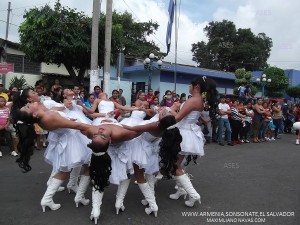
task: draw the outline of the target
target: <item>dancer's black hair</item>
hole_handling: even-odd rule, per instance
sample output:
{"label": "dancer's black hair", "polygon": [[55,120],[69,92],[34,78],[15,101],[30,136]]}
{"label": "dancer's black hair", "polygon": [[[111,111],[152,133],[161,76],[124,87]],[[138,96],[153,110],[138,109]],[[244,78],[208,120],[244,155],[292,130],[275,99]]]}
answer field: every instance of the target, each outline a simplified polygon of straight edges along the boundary
{"label": "dancer's black hair", "polygon": [[111,167],[111,159],[107,152],[108,147],[110,143],[108,143],[103,146],[98,145],[100,144],[94,144],[96,143],[92,142],[87,146],[94,152],[92,153],[104,153],[104,155],[97,156],[94,154],[92,154],[91,159],[89,170],[90,176],[92,183],[93,187],[97,190],[103,192],[105,187],[109,186],[109,177],[111,173],[112,168]]}
{"label": "dancer's black hair", "polygon": [[178,168],[176,163],[178,159],[178,153],[181,151],[180,144],[182,141],[182,137],[178,128],[176,127],[169,129],[166,128],[170,127],[176,124],[176,120],[174,116],[170,115],[171,116],[166,116],[160,120],[159,125],[159,129],[163,130],[162,139],[160,143],[159,144],[160,148],[159,155],[161,157],[160,166],[160,172],[168,178],[171,178],[171,175],[175,175],[176,169]]}
{"label": "dancer's black hair", "polygon": [[216,82],[212,79],[204,76],[202,77],[198,77],[194,79],[191,81],[191,85],[194,86],[199,85],[200,89],[200,94],[205,93],[206,93],[206,99],[208,103],[210,106],[214,106],[215,104],[218,100],[218,92],[216,88]]}
{"label": "dancer's black hair", "polygon": [[20,111],[20,109],[28,103],[29,91],[33,89],[27,88],[22,91],[14,95],[13,99],[13,103],[11,111],[11,116],[13,120],[13,125],[19,138],[19,142],[17,147],[19,152],[20,157],[16,161],[21,169],[22,168],[24,173],[28,172],[32,169],[29,163],[31,156],[33,152],[35,133],[34,129],[33,124],[36,120],[29,113]]}
{"label": "dancer's black hair", "polygon": [[[198,77],[194,79],[191,81],[191,85],[194,86],[199,85],[200,89],[200,94],[205,93],[206,93],[206,99],[208,103],[208,105],[210,105],[209,111],[209,115],[212,120],[218,116],[218,100],[219,94],[216,88],[216,82],[212,79],[205,76],[202,77]],[[193,160],[196,165],[197,163],[197,161],[196,161],[198,157],[197,155],[190,155],[186,157],[186,161],[184,165],[186,166]]]}

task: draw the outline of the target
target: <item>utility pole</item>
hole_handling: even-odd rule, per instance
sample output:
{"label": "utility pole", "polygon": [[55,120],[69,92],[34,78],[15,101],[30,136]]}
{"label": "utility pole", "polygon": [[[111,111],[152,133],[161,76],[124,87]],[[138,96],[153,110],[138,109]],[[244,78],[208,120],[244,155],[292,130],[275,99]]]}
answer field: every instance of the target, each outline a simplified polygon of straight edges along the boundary
{"label": "utility pole", "polygon": [[112,6],[113,0],[107,0],[106,9],[106,14],[105,33],[105,40],[104,59],[104,92],[107,93],[109,92],[110,72],[110,64],[111,50],[111,46],[112,26]]}
{"label": "utility pole", "polygon": [[11,2],[8,2],[8,9],[7,9],[8,11],[7,16],[6,31],[5,39],[4,50],[4,62],[6,62],[7,58],[7,41],[8,37],[9,23],[11,8]]}
{"label": "utility pole", "polygon": [[92,28],[91,48],[91,60],[90,79],[90,88],[89,93],[92,93],[95,86],[99,85],[100,86],[99,72],[98,65],[98,45],[99,27],[99,23],[100,9],[101,5],[100,4],[100,0],[93,0],[93,9]]}

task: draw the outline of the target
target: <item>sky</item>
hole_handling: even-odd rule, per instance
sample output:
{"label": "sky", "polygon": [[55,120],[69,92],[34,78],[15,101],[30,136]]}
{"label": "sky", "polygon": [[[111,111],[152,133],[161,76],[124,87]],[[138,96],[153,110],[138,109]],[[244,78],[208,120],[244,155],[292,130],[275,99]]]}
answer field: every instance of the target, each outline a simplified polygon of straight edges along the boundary
{"label": "sky", "polygon": [[[202,29],[212,21],[221,21],[225,19],[233,21],[237,28],[250,28],[255,35],[259,33],[265,33],[268,37],[272,38],[273,45],[268,63],[272,66],[276,66],[283,69],[296,69],[300,70],[300,38],[297,37],[300,33],[300,1],[296,0],[290,0],[286,1],[282,0],[208,0],[177,0],[179,18],[177,62],[180,64],[193,65],[197,65],[192,60],[191,45],[200,41],[208,41]],[[134,19],[141,22],[152,20],[157,22],[160,26],[156,33],[148,38],[154,40],[162,52],[166,52],[166,46],[165,42],[168,19],[168,10],[169,0],[113,0],[113,9],[120,12],[128,11],[132,14]],[[23,20],[24,10],[28,10],[35,7],[41,7],[47,4],[53,6],[56,0],[33,0],[29,1],[19,0],[11,0],[11,6],[12,10],[10,18],[10,25],[8,35],[8,40],[14,42],[19,42],[18,27]],[[92,16],[92,10],[93,0],[87,0],[83,1],[77,0],[60,0],[62,5],[77,9],[77,11],[84,12],[87,16]],[[2,0],[0,3],[0,38],[5,39],[8,1]],[[163,61],[175,62],[175,53],[174,26],[173,28],[171,50],[169,54]],[[106,1],[102,0],[101,11],[105,11],[106,7]]]}

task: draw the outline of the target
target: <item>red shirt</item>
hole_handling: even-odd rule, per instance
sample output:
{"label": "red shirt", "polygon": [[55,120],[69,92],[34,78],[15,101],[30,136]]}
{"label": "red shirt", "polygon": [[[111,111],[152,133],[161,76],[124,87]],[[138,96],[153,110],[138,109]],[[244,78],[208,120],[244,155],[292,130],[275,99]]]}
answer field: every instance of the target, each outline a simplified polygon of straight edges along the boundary
{"label": "red shirt", "polygon": [[153,101],[154,95],[149,95],[149,94],[145,96],[145,101],[146,101],[150,104],[148,105],[152,105],[154,102]]}

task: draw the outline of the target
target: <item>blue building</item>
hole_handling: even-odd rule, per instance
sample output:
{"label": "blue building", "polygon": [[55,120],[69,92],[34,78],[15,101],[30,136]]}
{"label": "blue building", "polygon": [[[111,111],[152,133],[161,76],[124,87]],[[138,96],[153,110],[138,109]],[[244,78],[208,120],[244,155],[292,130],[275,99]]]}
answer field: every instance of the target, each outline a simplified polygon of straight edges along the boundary
{"label": "blue building", "polygon": [[[174,75],[175,65],[173,64],[164,62],[160,69],[158,69],[157,65],[154,65],[156,68],[150,71],[145,69],[143,64],[125,67],[124,66],[123,73],[123,77],[132,81],[132,88],[134,92],[141,89],[147,93],[148,89],[149,83],[151,83],[151,87],[154,91],[159,90],[162,96],[166,90],[176,90],[177,94],[186,93],[188,96],[188,86],[191,80],[198,76],[204,76],[212,78],[217,82],[218,89],[219,93],[232,94],[235,86],[235,77],[234,73],[205,69],[191,66],[181,65],[176,65],[176,79]],[[176,88],[175,85],[175,79],[176,81]]]}
{"label": "blue building", "polygon": [[[123,72],[123,77],[132,81],[132,91],[135,92],[140,89],[147,93],[149,84],[150,82],[152,90],[159,90],[162,96],[166,90],[175,90],[179,94],[184,93],[188,94],[188,86],[193,78],[200,76],[204,76],[212,78],[216,81],[219,93],[226,94],[233,94],[233,90],[236,86],[235,81],[236,77],[235,77],[234,73],[221,71],[213,70],[178,64],[176,67],[176,78],[174,77],[175,65],[173,64],[164,62],[159,70],[158,65],[154,63],[154,69],[150,71],[145,69],[143,64],[139,64],[131,66],[124,67]],[[292,69],[287,69],[285,73],[289,80],[289,86],[296,86],[300,84],[300,71]],[[261,77],[263,71],[252,71],[253,81]],[[177,84],[175,86],[175,79]],[[259,91],[257,94],[260,95]]]}

